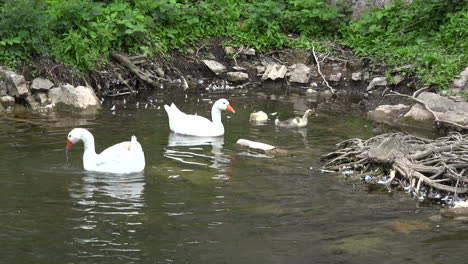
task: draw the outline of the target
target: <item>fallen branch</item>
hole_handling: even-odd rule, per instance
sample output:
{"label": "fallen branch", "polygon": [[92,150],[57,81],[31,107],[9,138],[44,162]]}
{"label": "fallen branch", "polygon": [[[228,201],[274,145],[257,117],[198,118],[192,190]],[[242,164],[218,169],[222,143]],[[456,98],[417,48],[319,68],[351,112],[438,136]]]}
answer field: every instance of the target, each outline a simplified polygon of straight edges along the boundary
{"label": "fallen branch", "polygon": [[334,90],[329,84],[324,76],[321,71],[320,64],[315,51],[315,47],[316,46],[312,45],[312,49],[314,58],[317,63],[317,68],[318,72],[321,76],[326,85],[330,90],[332,94],[335,94],[335,92]]}
{"label": "fallen branch", "polygon": [[147,75],[138,68],[130,59],[123,55],[121,54],[115,53],[111,55],[112,57],[113,58],[123,65],[139,79],[144,82],[148,84],[154,88],[158,88],[160,83],[153,80],[151,79],[153,78],[159,80],[167,81],[166,80],[166,79],[155,76],[151,76],[151,77]]}

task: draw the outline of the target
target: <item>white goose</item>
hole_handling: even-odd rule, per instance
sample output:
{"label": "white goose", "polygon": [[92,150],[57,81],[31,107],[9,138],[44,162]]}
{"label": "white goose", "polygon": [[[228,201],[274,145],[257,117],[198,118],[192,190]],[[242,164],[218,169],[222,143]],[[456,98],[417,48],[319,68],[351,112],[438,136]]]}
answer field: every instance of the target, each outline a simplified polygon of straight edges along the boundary
{"label": "white goose", "polygon": [[235,113],[235,111],[226,99],[219,99],[213,104],[211,114],[212,112],[212,121],[211,121],[204,117],[196,115],[189,115],[182,112],[172,103],[171,106],[165,105],[164,106],[169,118],[169,129],[175,133],[186,135],[204,137],[214,137],[224,135],[224,127],[221,120],[221,111],[226,110]]}
{"label": "white goose", "polygon": [[66,145],[66,149],[69,150],[73,144],[83,140],[84,145],[83,162],[83,166],[85,170],[92,171],[114,173],[131,173],[144,171],[145,165],[145,160],[144,153],[140,144],[137,140],[135,136],[131,136],[131,141],[127,141],[119,143],[108,148],[99,154],[96,154],[95,149],[95,141],[93,136],[87,129],[81,128],[74,128],[68,135]]}

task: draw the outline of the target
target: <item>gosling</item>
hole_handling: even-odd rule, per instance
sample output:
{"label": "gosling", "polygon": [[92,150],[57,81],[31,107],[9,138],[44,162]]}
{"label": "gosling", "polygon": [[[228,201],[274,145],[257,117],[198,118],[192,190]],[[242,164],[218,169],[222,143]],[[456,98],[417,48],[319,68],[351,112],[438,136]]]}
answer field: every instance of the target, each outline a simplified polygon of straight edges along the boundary
{"label": "gosling", "polygon": [[306,110],[303,116],[304,117],[297,117],[293,118],[283,121],[281,121],[278,119],[275,120],[275,125],[279,127],[290,128],[303,128],[307,126],[308,122],[308,117],[312,115],[315,111],[316,110],[309,109],[307,110]]}
{"label": "gosling", "polygon": [[261,111],[257,111],[259,112],[254,112],[250,114],[250,116],[249,120],[251,123],[262,122],[266,122],[268,120],[268,116],[265,112]]}

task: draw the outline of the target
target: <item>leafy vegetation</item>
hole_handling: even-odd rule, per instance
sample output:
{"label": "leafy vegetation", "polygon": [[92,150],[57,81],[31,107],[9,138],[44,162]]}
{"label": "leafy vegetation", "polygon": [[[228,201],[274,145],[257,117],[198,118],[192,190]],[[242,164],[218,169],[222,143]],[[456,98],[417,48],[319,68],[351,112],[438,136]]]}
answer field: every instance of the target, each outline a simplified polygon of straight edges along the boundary
{"label": "leafy vegetation", "polygon": [[357,55],[370,57],[374,60],[381,60],[390,65],[397,66],[411,64],[413,73],[417,75],[423,83],[436,85],[441,88],[446,87],[450,79],[461,71],[468,64],[468,8],[464,0],[415,0],[411,3],[401,0],[397,0],[383,10],[375,10],[366,14],[358,21],[351,22],[341,28],[343,43],[351,46]]}
{"label": "leafy vegetation", "polygon": [[134,54],[162,52],[172,49],[183,49],[206,37],[221,37],[227,40],[226,44],[237,46],[250,46],[262,51],[285,47],[309,49],[313,46],[310,40],[337,40],[353,48],[356,54],[369,57],[396,66],[412,63],[414,72],[425,83],[437,84],[442,87],[467,64],[468,9],[464,0],[417,0],[411,1],[397,0],[382,10],[370,11],[359,20],[349,22],[347,14],[349,10],[345,4],[330,6],[323,0],[268,0],[264,1],[242,0],[104,0],[100,1],[84,0],[0,0],[0,65],[14,67],[36,56],[50,57],[81,70],[90,70],[106,61],[110,53],[122,50]]}

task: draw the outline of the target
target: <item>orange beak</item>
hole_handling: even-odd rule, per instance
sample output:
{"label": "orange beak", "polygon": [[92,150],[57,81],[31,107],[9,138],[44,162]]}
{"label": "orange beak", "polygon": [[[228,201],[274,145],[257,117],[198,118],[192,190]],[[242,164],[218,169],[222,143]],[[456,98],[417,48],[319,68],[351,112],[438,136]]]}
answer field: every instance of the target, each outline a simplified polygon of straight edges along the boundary
{"label": "orange beak", "polygon": [[235,113],[235,111],[229,103],[226,108],[226,110],[231,112],[234,113]]}
{"label": "orange beak", "polygon": [[69,150],[71,147],[73,143],[69,140],[67,138],[66,145],[66,150]]}

